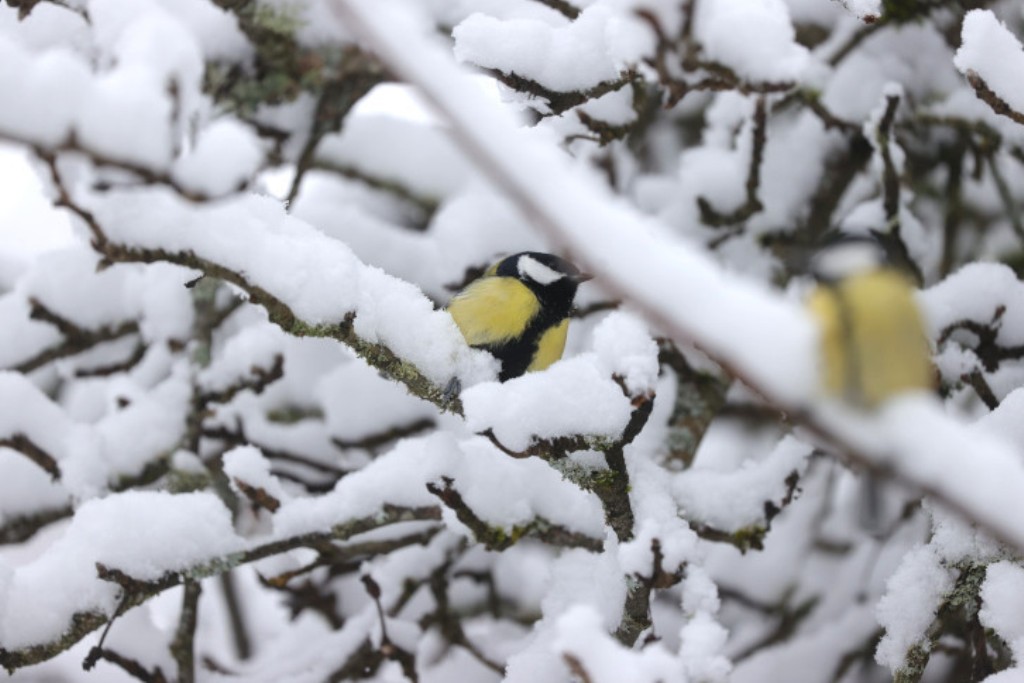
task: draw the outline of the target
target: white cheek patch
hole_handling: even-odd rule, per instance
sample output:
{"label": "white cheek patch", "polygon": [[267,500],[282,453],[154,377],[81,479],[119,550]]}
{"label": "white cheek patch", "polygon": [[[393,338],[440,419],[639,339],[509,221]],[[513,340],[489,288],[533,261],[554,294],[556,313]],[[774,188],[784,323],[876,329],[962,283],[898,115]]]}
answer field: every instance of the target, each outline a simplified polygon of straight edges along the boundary
{"label": "white cheek patch", "polygon": [[517,266],[520,275],[545,286],[551,284],[564,277],[564,274],[549,267],[529,256],[523,256],[518,259]]}
{"label": "white cheek patch", "polygon": [[862,242],[840,244],[827,248],[824,252],[816,255],[812,265],[812,270],[819,275],[828,278],[837,279],[877,269],[884,263],[884,254],[876,244]]}

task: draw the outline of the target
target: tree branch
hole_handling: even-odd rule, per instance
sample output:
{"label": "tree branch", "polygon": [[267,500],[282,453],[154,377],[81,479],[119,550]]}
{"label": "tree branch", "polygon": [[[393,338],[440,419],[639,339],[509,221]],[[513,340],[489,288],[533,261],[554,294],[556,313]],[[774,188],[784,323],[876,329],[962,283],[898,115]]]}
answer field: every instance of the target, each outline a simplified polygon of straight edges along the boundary
{"label": "tree branch", "polygon": [[286,204],[291,204],[298,195],[304,175],[314,164],[316,148],[325,135],[339,129],[345,117],[358,100],[386,78],[379,64],[358,48],[350,48],[343,53],[340,66],[335,70],[331,78],[322,85],[312,123],[312,127],[299,155],[292,184],[286,199]]}
{"label": "tree branch", "polygon": [[486,667],[500,674],[504,673],[504,667],[489,658],[467,637],[459,615],[452,607],[449,597],[450,582],[448,576],[451,567],[455,560],[450,554],[445,561],[432,572],[428,579],[429,590],[434,598],[436,606],[432,613],[425,615],[420,621],[421,627],[425,629],[435,624],[449,643],[462,647]]}
{"label": "tree branch", "polygon": [[240,378],[225,389],[201,391],[199,395],[199,402],[205,406],[211,403],[227,404],[237,395],[243,391],[250,390],[257,395],[262,393],[267,386],[284,376],[284,356],[276,353],[270,367],[265,369],[256,365],[251,366],[249,370],[251,376]]}
{"label": "tree branch", "polygon": [[1024,114],[1015,110],[992,90],[976,71],[972,70],[967,70],[966,77],[968,82],[974,90],[977,96],[988,105],[996,113],[1011,119],[1016,123],[1024,125]]}
{"label": "tree branch", "polygon": [[94,647],[83,663],[83,669],[90,671],[99,661],[103,660],[115,665],[129,675],[145,683],[167,683],[167,680],[160,667],[156,667],[151,671],[147,669],[137,660],[123,655],[111,649],[100,647]]}
{"label": "tree branch", "polygon": [[600,552],[604,545],[603,539],[594,538],[554,524],[540,516],[536,517],[527,524],[514,526],[511,530],[489,524],[479,518],[476,514],[465,502],[461,495],[453,486],[454,480],[449,477],[441,477],[442,486],[432,482],[426,484],[428,491],[439,498],[444,504],[456,514],[457,518],[473,532],[475,538],[489,550],[500,551],[507,549],[524,537],[530,536],[535,537],[552,546],[584,548],[593,552]]}
{"label": "tree branch", "polygon": [[31,538],[40,530],[55,522],[71,517],[74,511],[69,507],[61,507],[38,511],[18,516],[7,517],[5,522],[0,528],[0,545],[21,543]]}
{"label": "tree branch", "polygon": [[777,502],[769,499],[763,502],[764,516],[764,522],[751,524],[732,531],[727,531],[699,522],[688,520],[690,527],[697,535],[706,540],[713,542],[726,543],[732,545],[744,554],[751,549],[760,551],[764,549],[763,541],[770,530],[773,519],[795,499],[800,478],[798,472],[794,470],[785,478],[786,489],[781,499]]}
{"label": "tree branch", "polygon": [[244,290],[249,295],[250,301],[265,308],[271,321],[288,333],[297,336],[321,337],[334,339],[349,347],[384,375],[405,385],[409,392],[434,404],[445,411],[462,414],[461,400],[430,381],[412,364],[400,358],[384,344],[366,341],[354,332],[355,312],[349,312],[339,324],[310,325],[297,317],[288,305],[261,287],[249,281],[245,275],[220,264],[198,256],[192,251],[174,251],[134,247],[110,242],[95,216],[74,202],[64,185],[53,154],[37,148],[36,153],[47,163],[58,194],[55,204],[69,209],[85,222],[93,236],[92,245],[105,259],[107,263],[130,262],[148,263],[167,262],[197,270],[208,276],[229,282]]}
{"label": "tree branch", "polygon": [[581,10],[566,0],[536,0],[536,1],[553,9],[559,12],[569,19],[574,21],[579,15]]}
{"label": "tree branch", "polygon": [[280,508],[281,502],[263,488],[252,485],[236,477],[231,480],[238,489],[250,502],[254,509],[264,509],[272,513],[276,512]]}
{"label": "tree branch", "polygon": [[[442,518],[438,507],[413,508],[385,505],[377,514],[337,523],[329,531],[309,533],[270,542],[247,550],[213,558],[184,569],[169,572],[156,579],[148,580],[137,579],[116,568],[97,563],[97,572],[100,579],[115,583],[125,592],[118,614],[142,603],[163,591],[183,583],[221,574],[238,566],[301,547],[315,548],[321,543],[346,539],[375,529],[411,521],[438,521]],[[63,635],[54,641],[12,650],[0,647],[0,665],[10,672],[52,658],[110,620],[113,616],[95,612],[80,612],[75,614]]]}
{"label": "tree branch", "polygon": [[626,578],[627,586],[627,595],[623,610],[623,616],[614,637],[627,646],[632,646],[643,632],[651,628],[652,622],[650,611],[651,596],[655,589],[666,589],[682,581],[685,565],[668,572],[663,565],[664,557],[660,540],[656,538],[651,541],[652,568],[650,577],[637,574]]}
{"label": "tree branch", "polygon": [[994,310],[992,319],[988,324],[966,319],[954,322],[946,326],[940,333],[937,343],[940,347],[949,341],[954,334],[959,331],[967,331],[978,339],[973,345],[965,342],[960,342],[961,346],[971,349],[981,362],[985,371],[990,373],[997,371],[1003,362],[1009,360],[1019,360],[1024,358],[1024,345],[1010,346],[1004,346],[998,343],[999,329],[1003,316],[1006,311],[1006,306],[1000,303]]}
{"label": "tree branch", "polygon": [[401,425],[357,439],[344,440],[337,437],[332,437],[332,441],[339,449],[362,449],[374,451],[385,445],[401,439],[411,437],[429,430],[436,426],[435,420],[428,418],[420,418],[407,424]]}
{"label": "tree branch", "polygon": [[50,475],[54,482],[60,478],[60,468],[55,458],[40,447],[27,436],[21,433],[16,433],[5,437],[0,437],[0,448],[5,447],[22,454]]}
{"label": "tree branch", "polygon": [[201,593],[201,584],[197,581],[185,581],[183,593],[181,613],[175,636],[170,646],[170,650],[178,666],[178,683],[193,683],[195,679],[195,664],[194,639],[198,613],[198,605]]}
{"label": "tree branch", "polygon": [[356,181],[376,190],[387,193],[414,207],[422,215],[416,227],[420,230],[426,230],[431,218],[436,212],[440,205],[440,199],[419,194],[408,187],[395,180],[371,175],[355,166],[342,165],[332,161],[316,157],[310,165],[310,170],[319,170],[336,174],[347,179]]}
{"label": "tree branch", "polygon": [[[137,321],[125,321],[113,326],[104,326],[94,330],[85,329],[54,312],[36,299],[30,297],[30,318],[51,324],[64,336],[63,341],[14,366],[12,369],[23,374],[31,372],[53,361],[80,353],[107,341],[113,341],[139,332]],[[104,374],[104,368],[81,371],[97,374]],[[122,363],[136,362],[135,355],[142,356],[137,353]]]}
{"label": "tree branch", "polygon": [[130,354],[121,361],[96,366],[88,368],[80,368],[76,369],[74,375],[78,378],[83,378],[109,376],[119,373],[124,373],[131,370],[139,364],[145,356],[148,349],[147,345],[143,343],[138,343]]}
{"label": "tree branch", "polygon": [[883,162],[883,207],[887,222],[887,231],[898,235],[900,227],[899,217],[900,201],[900,188],[899,175],[895,167],[890,148],[896,112],[901,98],[897,95],[886,95],[886,108],[876,130],[876,138],[879,154]]}
{"label": "tree branch", "polygon": [[76,7],[69,4],[64,0],[6,0],[6,4],[10,7],[18,9],[18,20],[23,20],[28,17],[35,6],[45,2],[64,9],[79,15],[88,23],[90,23],[90,18],[86,8],[82,7]]}
{"label": "tree branch", "polygon": [[668,450],[666,457],[667,461],[685,470],[691,465],[705,433],[714,419],[726,405],[726,395],[731,382],[726,378],[700,372],[694,369],[671,340],[661,340],[658,361],[675,373],[677,380],[676,394],[673,409],[668,421],[666,443]]}
{"label": "tree branch", "polygon": [[720,227],[741,223],[763,209],[763,205],[757,195],[760,184],[760,175],[766,141],[766,121],[767,117],[765,95],[757,98],[753,117],[752,140],[752,148],[747,177],[745,184],[746,201],[730,213],[719,213],[704,196],[698,197],[697,201],[703,223],[713,227]]}
{"label": "tree branch", "polygon": [[197,256],[192,252],[173,252],[157,249],[134,248],[107,242],[100,251],[112,262],[167,262],[198,270],[236,285],[248,293],[251,301],[265,308],[271,321],[293,336],[330,338],[337,340],[355,351],[359,356],[386,376],[403,384],[412,394],[437,405],[440,409],[462,415],[462,407],[460,398],[447,396],[443,389],[424,377],[411,363],[400,358],[385,345],[361,339],[354,331],[355,312],[347,314],[341,323],[311,325],[299,319],[286,304],[261,287],[248,281],[245,276],[219,264]]}
{"label": "tree branch", "polygon": [[542,116],[557,116],[572,108],[591,100],[619,90],[627,85],[635,78],[635,74],[628,72],[622,73],[618,79],[601,82],[584,90],[564,91],[557,91],[546,87],[535,81],[512,72],[507,73],[496,69],[484,69],[485,72],[511,89],[547,101],[549,111]]}
{"label": "tree branch", "polygon": [[[666,94],[665,103],[666,108],[672,108],[691,91],[720,91],[735,90],[743,94],[759,93],[763,94],[789,91],[797,85],[791,82],[750,82],[740,78],[734,71],[721,63],[700,59],[701,48],[692,38],[692,19],[694,4],[692,0],[684,6],[684,17],[682,33],[677,40],[670,39],[665,33],[660,21],[654,12],[646,9],[638,9],[634,13],[647,24],[657,38],[655,58],[645,60],[657,72],[659,84]],[[677,74],[680,66],[685,73],[701,73],[698,81],[689,82]]]}

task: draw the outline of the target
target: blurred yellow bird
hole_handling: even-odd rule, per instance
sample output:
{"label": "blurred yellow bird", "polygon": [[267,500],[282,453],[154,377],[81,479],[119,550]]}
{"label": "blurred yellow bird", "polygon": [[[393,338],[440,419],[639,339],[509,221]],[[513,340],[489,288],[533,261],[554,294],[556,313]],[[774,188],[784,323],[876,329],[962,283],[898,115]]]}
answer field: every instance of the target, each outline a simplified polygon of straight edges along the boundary
{"label": "blurred yellow bird", "polygon": [[[807,299],[807,307],[820,328],[822,386],[825,393],[859,409],[874,410],[888,399],[905,392],[932,389],[935,379],[923,318],[914,298],[914,287],[910,280],[897,270],[886,266],[880,246],[876,243],[863,239],[845,241],[824,249],[816,258],[811,268],[820,282]],[[883,536],[896,519],[884,482],[877,472],[868,469],[860,480],[858,514],[860,526],[871,535]]]}
{"label": "blurred yellow bird", "polygon": [[860,408],[875,408],[888,398],[906,391],[931,389],[934,385],[934,374],[922,315],[914,299],[914,289],[910,280],[896,270],[882,265],[881,250],[876,244],[865,241],[854,241],[831,246],[816,258],[814,268],[820,282],[809,297],[806,305],[820,327],[821,339],[822,382],[825,392]]}

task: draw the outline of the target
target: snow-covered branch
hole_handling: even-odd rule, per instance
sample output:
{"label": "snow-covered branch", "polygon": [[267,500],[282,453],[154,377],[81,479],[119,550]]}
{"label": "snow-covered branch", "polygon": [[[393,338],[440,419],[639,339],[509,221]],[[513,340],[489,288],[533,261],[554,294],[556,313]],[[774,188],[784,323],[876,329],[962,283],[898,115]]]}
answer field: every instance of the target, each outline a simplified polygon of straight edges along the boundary
{"label": "snow-covered branch", "polygon": [[[86,601],[97,601],[89,607],[68,615],[58,614],[40,615],[40,621],[48,627],[56,626],[61,636],[53,641],[18,647],[17,643],[33,637],[27,633],[7,638],[5,647],[0,648],[0,665],[11,671],[49,659],[106,623],[157,594],[181,584],[193,582],[228,571],[236,567],[296,548],[311,547],[330,541],[341,541],[389,525],[418,520],[439,520],[441,512],[435,507],[412,508],[385,506],[374,516],[336,522],[329,531],[305,533],[243,548],[222,555],[206,554],[218,547],[245,546],[224,524],[224,514],[209,506],[218,504],[210,495],[196,494],[192,497],[179,496],[159,502],[186,512],[191,505],[204,506],[217,515],[218,527],[195,541],[193,564],[163,573],[155,573],[143,550],[133,558],[124,557],[125,564],[140,568],[138,576],[130,569],[122,569],[99,553],[95,555],[95,572],[98,579],[117,589],[98,586],[88,589]],[[175,537],[161,534],[165,529],[150,529],[151,548],[164,544]],[[115,501],[105,506],[98,502],[94,509],[100,515],[119,515],[121,505]],[[137,505],[145,502],[145,493],[132,502]],[[68,618],[67,624],[62,626],[57,620]],[[187,523],[191,515],[183,515],[181,519]]]}
{"label": "snow-covered branch", "polygon": [[[567,247],[603,278],[604,284],[635,304],[654,325],[671,332],[673,339],[695,345],[783,411],[800,418],[845,453],[870,466],[880,467],[912,486],[920,487],[1005,542],[1024,548],[1024,532],[1006,522],[1005,507],[980,501],[962,479],[951,477],[937,481],[924,470],[937,471],[959,461],[953,449],[898,452],[904,435],[895,432],[888,443],[871,443],[854,435],[859,423],[832,413],[821,415],[809,408],[813,333],[803,315],[768,292],[740,279],[726,277],[703,256],[665,238],[646,220],[610,198],[605,189],[576,174],[564,159],[515,128],[507,116],[473,90],[451,61],[409,21],[394,13],[370,12],[360,2],[339,0],[334,6],[359,28],[396,72],[417,85],[453,127],[456,138],[472,158],[540,228]],[[999,448],[984,458],[986,471],[1024,486],[1024,469]],[[937,420],[950,436],[961,429],[927,410],[915,413],[915,419]],[[708,303],[687,305],[687,294],[714,298],[714,316],[707,315]],[[416,41],[418,55],[432,55],[412,61],[405,47]],[[666,289],[679,293],[679,300],[666,300],[659,295]],[[558,174],[559,196],[548,192]],[[641,271],[633,267],[634,262],[646,264]],[[785,367],[785,375],[771,373]]]}
{"label": "snow-covered branch", "polygon": [[[943,681],[944,667],[997,683],[1020,670],[1024,461],[1020,416],[1024,406],[1024,295],[1020,267],[1024,103],[1015,91],[1023,53],[1007,2],[969,11],[954,3],[766,0],[509,0],[499,3],[393,0],[27,0],[0,6],[0,141],[42,181],[11,173],[0,206],[0,664],[34,678],[122,675],[150,681],[311,680],[702,683],[871,679]],[[897,266],[916,276],[938,381],[936,395],[901,396],[866,414],[821,396],[817,326],[803,308],[809,258],[830,236],[872,236]],[[598,276],[578,290],[563,358],[549,368],[497,383],[493,357],[468,346],[442,305],[504,253],[552,251]],[[61,220],[72,229],[62,248],[22,259],[20,248]]]}

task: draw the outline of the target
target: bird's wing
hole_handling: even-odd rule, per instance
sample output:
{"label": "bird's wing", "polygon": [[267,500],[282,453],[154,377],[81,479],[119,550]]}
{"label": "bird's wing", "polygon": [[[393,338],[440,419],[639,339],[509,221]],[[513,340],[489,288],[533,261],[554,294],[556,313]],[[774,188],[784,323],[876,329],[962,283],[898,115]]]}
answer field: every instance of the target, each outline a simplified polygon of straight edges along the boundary
{"label": "bird's wing", "polygon": [[447,308],[469,344],[473,346],[485,346],[509,341],[520,336],[540,310],[540,303],[534,293],[526,286],[514,278],[502,277],[484,277],[470,284],[452,299]]}

